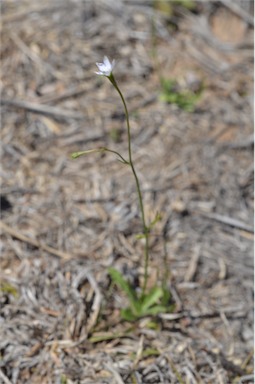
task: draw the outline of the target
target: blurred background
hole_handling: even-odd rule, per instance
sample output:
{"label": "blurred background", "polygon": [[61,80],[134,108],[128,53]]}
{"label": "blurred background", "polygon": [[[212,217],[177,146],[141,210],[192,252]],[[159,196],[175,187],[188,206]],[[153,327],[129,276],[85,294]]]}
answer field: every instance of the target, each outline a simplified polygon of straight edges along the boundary
{"label": "blurred background", "polygon": [[[0,382],[11,383],[182,383],[223,383],[252,383],[253,317],[253,98],[253,53],[254,2],[249,0],[229,1],[93,0],[15,1],[1,1],[1,103],[2,107],[1,154],[2,160],[1,187],[0,332]],[[130,169],[117,162],[115,156],[94,154],[71,161],[71,152],[106,146],[126,155],[128,147],[124,112],[118,95],[108,80],[95,74],[97,62],[102,62],[104,55],[116,60],[114,75],[126,99],[130,113],[134,159],[141,181],[147,215],[152,220],[159,211],[162,217],[151,237],[150,285],[156,284],[169,269],[169,285],[175,306],[174,314],[164,315],[152,330],[145,321],[135,326],[127,338],[125,325],[119,322],[119,309],[126,303],[121,293],[111,288],[107,268],[115,265],[135,286],[142,274],[143,243],[135,237],[142,231],[135,186]]]}

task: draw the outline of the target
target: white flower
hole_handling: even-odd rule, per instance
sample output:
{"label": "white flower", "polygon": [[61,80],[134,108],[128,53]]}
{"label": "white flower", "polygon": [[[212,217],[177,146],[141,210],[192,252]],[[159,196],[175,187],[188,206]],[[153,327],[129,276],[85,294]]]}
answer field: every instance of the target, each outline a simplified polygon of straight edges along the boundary
{"label": "white flower", "polygon": [[108,77],[110,76],[112,72],[115,65],[115,60],[112,61],[112,64],[109,60],[107,56],[104,56],[104,58],[103,63],[96,63],[97,66],[99,70],[99,72],[95,72],[96,74]]}

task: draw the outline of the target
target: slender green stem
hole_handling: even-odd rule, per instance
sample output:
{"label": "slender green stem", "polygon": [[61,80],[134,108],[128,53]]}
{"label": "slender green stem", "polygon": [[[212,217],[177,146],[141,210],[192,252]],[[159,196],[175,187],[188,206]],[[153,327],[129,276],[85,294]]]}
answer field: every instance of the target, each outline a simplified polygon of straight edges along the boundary
{"label": "slender green stem", "polygon": [[75,152],[71,155],[73,159],[75,159],[81,156],[89,154],[95,152],[108,152],[113,153],[119,156],[121,160],[118,160],[125,164],[128,164],[129,166],[129,162],[126,160],[124,158],[121,154],[114,150],[112,150],[108,148],[104,147],[99,147],[101,148],[97,148],[84,151]]}
{"label": "slender green stem", "polygon": [[146,230],[145,237],[145,249],[144,272],[144,280],[142,290],[142,296],[144,296],[146,292],[148,277],[148,273],[149,255],[149,232],[150,231]]}
{"label": "slender green stem", "polygon": [[114,150],[109,149],[105,147],[102,147],[101,151],[102,150],[108,152],[114,153],[115,154],[119,156],[121,160],[118,160],[125,164],[128,164],[129,166],[129,162],[126,160],[124,158],[121,154]]}
{"label": "slender green stem", "polygon": [[119,94],[122,101],[124,107],[127,125],[128,141],[128,146],[129,162],[135,179],[137,192],[138,194],[139,203],[142,219],[143,228],[143,232],[145,237],[144,264],[144,280],[142,290],[142,296],[145,294],[147,286],[148,275],[149,253],[149,229],[146,224],[145,214],[143,200],[141,191],[140,184],[135,168],[132,158],[131,132],[130,128],[129,115],[126,103],[124,97],[117,84],[112,73],[109,77],[109,79],[112,83]]}

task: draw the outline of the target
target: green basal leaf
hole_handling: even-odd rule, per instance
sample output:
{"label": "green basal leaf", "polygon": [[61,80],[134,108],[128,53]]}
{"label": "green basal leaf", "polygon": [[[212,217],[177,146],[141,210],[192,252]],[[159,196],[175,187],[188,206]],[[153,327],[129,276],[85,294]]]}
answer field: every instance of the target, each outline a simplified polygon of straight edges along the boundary
{"label": "green basal leaf", "polygon": [[124,320],[129,321],[134,321],[138,319],[141,316],[137,314],[137,315],[134,314],[131,308],[126,308],[121,310],[121,316]]}
{"label": "green basal leaf", "polygon": [[171,295],[171,294],[170,290],[164,287],[162,287],[163,293],[163,295],[161,299],[161,304],[165,306],[168,306],[170,301]]}
{"label": "green basal leaf", "polygon": [[153,348],[149,348],[145,349],[142,353],[142,357],[147,358],[145,357],[155,356],[159,356],[161,355],[159,351],[157,349]]}
{"label": "green basal leaf", "polygon": [[191,0],[175,0],[174,2],[177,6],[178,4],[181,5],[183,7],[188,8],[186,9],[192,10],[196,8],[196,4],[195,1]]}
{"label": "green basal leaf", "polygon": [[135,235],[136,239],[142,239],[146,237],[145,234],[139,233],[141,234],[137,234],[136,237]]}
{"label": "green basal leaf", "polygon": [[163,290],[161,287],[157,287],[157,286],[151,289],[148,294],[146,294],[142,300],[142,305],[141,312],[144,313],[148,310],[147,309],[156,304],[159,299],[163,296]]}
{"label": "green basal leaf", "polygon": [[153,5],[155,9],[159,11],[168,16],[171,16],[173,12],[173,8],[171,3],[170,1],[154,0]]}
{"label": "green basal leaf", "polygon": [[164,313],[168,312],[168,310],[169,308],[165,306],[161,305],[156,305],[152,307],[146,310],[147,311],[143,314],[146,315],[155,315],[153,316],[160,314],[160,313]]}
{"label": "green basal leaf", "polygon": [[155,319],[148,319],[148,320],[145,325],[146,329],[157,330],[155,331],[160,331],[160,329],[161,329],[158,321],[155,321]]}
{"label": "green basal leaf", "polygon": [[67,377],[63,374],[62,373],[60,380],[60,384],[67,384],[68,382],[68,381]]}
{"label": "green basal leaf", "polygon": [[138,315],[140,312],[140,303],[135,291],[130,285],[123,277],[121,273],[117,270],[113,268],[108,268],[108,272],[112,279],[114,283],[120,287],[127,295],[130,303],[130,306],[134,315]]}

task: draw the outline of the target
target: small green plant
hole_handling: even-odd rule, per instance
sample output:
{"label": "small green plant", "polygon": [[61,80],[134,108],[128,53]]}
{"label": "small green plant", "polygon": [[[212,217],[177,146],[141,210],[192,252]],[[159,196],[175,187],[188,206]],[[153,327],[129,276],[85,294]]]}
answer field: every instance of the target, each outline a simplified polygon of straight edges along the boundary
{"label": "small green plant", "polygon": [[189,10],[192,10],[196,8],[196,4],[195,1],[191,0],[154,0],[153,7],[168,16],[172,16],[172,15],[174,12],[176,6],[180,6]]}
{"label": "small green plant", "polygon": [[173,3],[175,5],[179,5],[190,10],[192,10],[196,8],[196,4],[195,1],[191,0],[174,0]]}
{"label": "small green plant", "polygon": [[126,294],[129,301],[129,306],[121,311],[122,318],[129,321],[132,321],[148,315],[155,315],[170,310],[169,302],[170,300],[170,293],[164,280],[161,286],[156,285],[147,291],[148,279],[149,255],[149,239],[150,233],[155,224],[161,219],[160,215],[156,214],[155,218],[152,222],[147,224],[144,207],[143,198],[141,191],[140,183],[132,156],[131,129],[130,130],[129,114],[125,99],[118,85],[112,72],[115,64],[114,60],[112,64],[107,57],[104,57],[103,63],[96,63],[99,70],[96,74],[107,77],[110,81],[118,93],[120,97],[124,107],[127,126],[128,148],[128,159],[126,159],[118,152],[109,148],[103,147],[76,152],[72,153],[72,158],[75,159],[83,155],[99,152],[109,152],[118,156],[118,160],[125,165],[130,167],[134,178],[137,192],[142,224],[143,232],[136,237],[145,239],[144,256],[144,264],[143,283],[139,292],[136,291],[122,275],[119,271],[113,268],[109,268],[109,274],[114,284],[115,284]]}
{"label": "small green plant", "polygon": [[19,294],[17,290],[14,286],[7,282],[1,282],[0,280],[0,293],[5,294],[9,294],[16,298],[20,295]]}
{"label": "small green plant", "polygon": [[121,310],[121,314],[122,318],[128,321],[132,321],[145,316],[151,315],[155,315],[166,312],[169,309],[168,304],[164,299],[166,298],[166,292],[163,287],[155,286],[145,293],[139,295],[134,288],[131,287],[130,283],[125,280],[122,275],[119,271],[113,268],[109,268],[109,274],[114,282],[125,292],[129,300],[129,306],[126,308]]}
{"label": "small green plant", "polygon": [[197,102],[200,98],[202,90],[201,86],[197,92],[193,92],[185,89],[183,90],[178,89],[178,85],[175,80],[169,79],[161,78],[161,86],[162,90],[160,96],[160,100],[168,103],[175,104],[180,108],[189,112],[193,112]]}
{"label": "small green plant", "polygon": [[63,374],[62,374],[60,378],[60,383],[63,384],[68,384],[68,380],[66,376]]}

